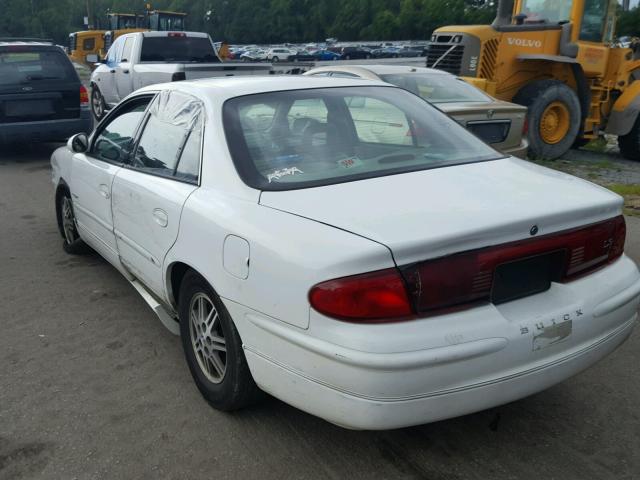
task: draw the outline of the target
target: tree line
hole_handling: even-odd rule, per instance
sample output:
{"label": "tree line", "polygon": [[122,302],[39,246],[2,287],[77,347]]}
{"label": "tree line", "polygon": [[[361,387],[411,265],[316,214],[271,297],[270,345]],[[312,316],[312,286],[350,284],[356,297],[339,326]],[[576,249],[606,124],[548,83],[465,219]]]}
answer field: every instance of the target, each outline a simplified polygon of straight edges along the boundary
{"label": "tree line", "polygon": [[[225,40],[232,43],[316,42],[332,37],[347,41],[364,40],[397,40],[428,39],[435,28],[444,25],[490,23],[494,17],[496,0],[158,0],[150,3],[153,9],[187,12],[187,29],[208,32],[216,40]],[[143,13],[147,2],[126,0],[0,0],[0,37],[10,36],[50,38],[61,44],[65,43],[69,33],[84,29],[83,20],[89,12],[91,24],[107,29],[106,13],[110,11],[120,13]],[[618,31],[622,35],[640,35],[640,7],[627,12],[621,12]]]}

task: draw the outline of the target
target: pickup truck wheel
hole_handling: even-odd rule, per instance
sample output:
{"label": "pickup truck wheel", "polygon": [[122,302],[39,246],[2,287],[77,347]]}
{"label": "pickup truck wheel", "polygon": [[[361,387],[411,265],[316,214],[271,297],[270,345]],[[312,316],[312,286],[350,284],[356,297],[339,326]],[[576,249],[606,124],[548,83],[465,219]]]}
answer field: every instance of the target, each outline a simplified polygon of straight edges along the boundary
{"label": "pickup truck wheel", "polygon": [[63,248],[66,253],[73,254],[80,254],[87,253],[88,248],[78,234],[73,206],[71,198],[66,190],[57,195],[57,211],[59,224],[63,238]]}
{"label": "pickup truck wheel", "polygon": [[91,89],[91,106],[92,112],[94,116],[97,120],[101,120],[104,115],[106,110],[104,98],[103,97],[97,86],[93,85]]}
{"label": "pickup truck wheel", "polygon": [[528,107],[527,119],[528,118],[529,155],[536,158],[553,160],[561,156],[571,148],[577,138],[581,123],[581,111],[580,102],[576,93],[568,86],[558,80],[543,80],[534,82],[522,88],[514,98],[513,102]]}
{"label": "pickup truck wheel", "polygon": [[621,136],[618,137],[618,144],[622,155],[629,160],[640,161],[640,116],[639,116],[631,130],[627,135]]}
{"label": "pickup truck wheel", "polygon": [[214,408],[225,411],[236,410],[255,402],[261,396],[261,392],[253,380],[243,352],[242,342],[230,316],[220,298],[206,281],[194,271],[190,271],[185,276],[181,284],[179,296],[179,311],[181,338],[187,363],[196,385],[204,397]]}

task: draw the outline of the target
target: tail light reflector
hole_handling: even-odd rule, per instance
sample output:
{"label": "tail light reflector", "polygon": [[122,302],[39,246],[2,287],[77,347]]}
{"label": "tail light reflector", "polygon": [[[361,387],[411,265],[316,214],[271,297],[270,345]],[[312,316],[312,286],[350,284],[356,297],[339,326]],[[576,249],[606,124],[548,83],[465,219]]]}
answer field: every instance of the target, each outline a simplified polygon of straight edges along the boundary
{"label": "tail light reflector", "polygon": [[81,107],[88,107],[89,103],[89,98],[87,88],[81,85],[80,88],[79,92],[80,104]]}
{"label": "tail light reflector", "polygon": [[[312,307],[320,313],[330,317],[346,321],[380,323],[413,319],[416,313],[429,314],[469,308],[478,302],[491,302],[497,267],[516,261],[533,259],[537,256],[550,254],[551,267],[549,273],[550,281],[568,282],[608,264],[619,258],[623,254],[626,232],[624,217],[619,216],[612,219],[584,227],[543,236],[455,254],[402,267],[389,269],[327,281],[314,286],[309,293],[309,300]],[[523,262],[525,275],[528,262]]]}
{"label": "tail light reflector", "polygon": [[496,267],[510,262],[532,258],[539,255],[554,253],[553,257],[555,274],[549,273],[551,281],[567,282],[593,271],[619,258],[623,254],[626,231],[625,219],[621,216],[610,220],[571,230],[525,240],[469,251],[419,263],[401,268],[409,289],[409,293],[417,312],[428,312],[441,309],[459,308],[479,301],[490,302],[494,284]]}
{"label": "tail light reflector", "polygon": [[413,313],[402,276],[396,268],[336,279],[318,284],[311,289],[309,295],[309,300],[312,307],[322,314],[335,318],[350,321],[391,321],[412,315]]}

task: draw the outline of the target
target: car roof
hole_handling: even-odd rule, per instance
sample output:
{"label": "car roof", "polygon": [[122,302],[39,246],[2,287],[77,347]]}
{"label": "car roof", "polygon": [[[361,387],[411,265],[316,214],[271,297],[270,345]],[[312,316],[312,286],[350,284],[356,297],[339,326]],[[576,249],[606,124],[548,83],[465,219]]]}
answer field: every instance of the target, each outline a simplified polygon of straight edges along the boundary
{"label": "car roof", "polygon": [[346,79],[305,76],[270,76],[246,76],[213,78],[176,82],[148,86],[136,91],[140,93],[169,89],[175,89],[213,97],[217,100],[223,102],[228,99],[241,96],[270,92],[311,89],[318,88],[328,88],[362,86],[378,86],[388,88],[399,88],[384,82],[359,79]]}
{"label": "car roof", "polygon": [[311,75],[318,72],[327,71],[344,72],[367,76],[372,79],[371,73],[377,76],[388,74],[408,74],[417,73],[438,75],[454,77],[453,75],[445,71],[429,68],[413,66],[399,65],[384,65],[376,64],[368,65],[349,65],[345,66],[335,65],[320,67],[311,70],[305,73],[305,75]]}

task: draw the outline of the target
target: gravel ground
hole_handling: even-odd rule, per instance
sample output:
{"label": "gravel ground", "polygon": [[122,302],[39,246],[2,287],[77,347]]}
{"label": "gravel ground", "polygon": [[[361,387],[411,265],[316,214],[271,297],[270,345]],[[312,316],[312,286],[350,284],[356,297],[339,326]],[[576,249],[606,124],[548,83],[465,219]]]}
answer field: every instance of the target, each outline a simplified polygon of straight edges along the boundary
{"label": "gravel ground", "polygon": [[[214,479],[375,479],[636,479],[640,477],[640,383],[636,377],[640,358],[640,330],[619,350],[587,371],[544,392],[498,408],[434,424],[386,432],[355,432],[341,429],[272,399],[245,411],[229,414],[214,411],[202,400],[189,375],[178,339],[166,331],[123,277],[96,255],[74,257],[64,254],[55,224],[48,161],[51,145],[6,152],[0,158],[0,266],[0,294],[3,301],[0,342],[0,479],[112,479],[117,478]],[[640,262],[640,219],[629,218],[628,254]]]}

